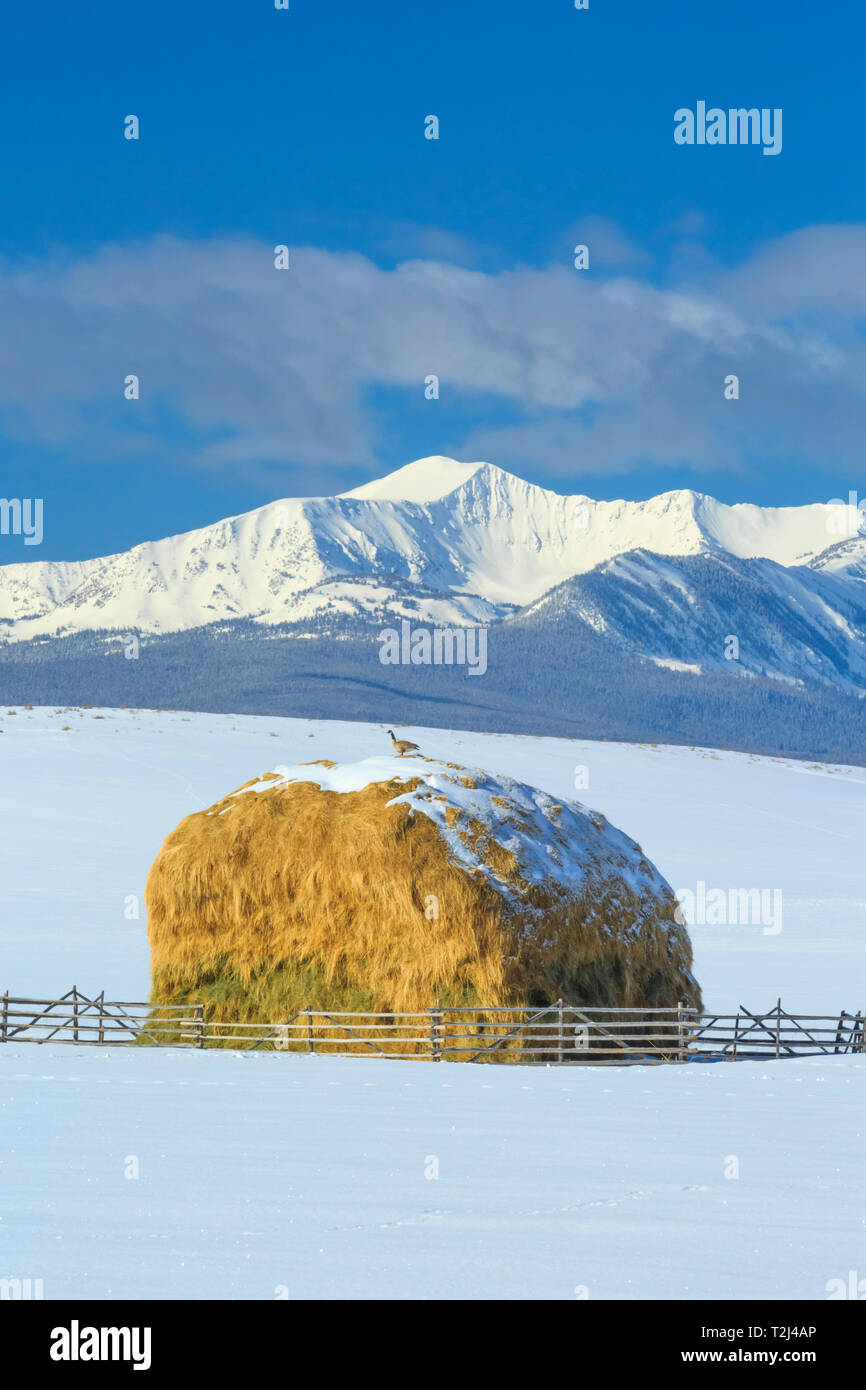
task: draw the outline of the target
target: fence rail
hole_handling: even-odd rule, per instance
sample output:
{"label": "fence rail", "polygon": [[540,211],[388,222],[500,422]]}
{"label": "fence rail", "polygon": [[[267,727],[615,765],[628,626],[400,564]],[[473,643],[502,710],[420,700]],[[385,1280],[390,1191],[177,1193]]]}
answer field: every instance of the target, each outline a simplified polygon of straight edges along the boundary
{"label": "fence rail", "polygon": [[536,1008],[476,1007],[438,1007],[412,1013],[373,1013],[326,1011],[308,1007],[277,1023],[223,1021],[207,1016],[203,1002],[169,1005],[105,1000],[104,991],[92,999],[74,987],[60,998],[32,999],[3,994],[0,998],[0,1041],[88,1045],[214,1047],[437,1061],[514,1061],[565,1064],[621,1064],[756,1059],[866,1052],[865,1016],[842,1011],[837,1015],[795,1015],[783,1010],[780,999],[769,1012],[757,1013],[740,1006],[736,1014],[699,1013],[682,1004],[674,1008],[632,1009],[579,1007],[560,1001]]}

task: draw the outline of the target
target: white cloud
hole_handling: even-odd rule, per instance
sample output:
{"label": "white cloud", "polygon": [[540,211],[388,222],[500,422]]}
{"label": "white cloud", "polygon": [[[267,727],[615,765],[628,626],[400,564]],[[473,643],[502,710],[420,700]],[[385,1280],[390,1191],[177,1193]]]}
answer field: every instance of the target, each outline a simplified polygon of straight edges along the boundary
{"label": "white cloud", "polygon": [[[527,463],[547,472],[626,471],[647,460],[695,468],[738,466],[751,455],[857,461],[866,418],[866,382],[861,322],[866,300],[866,227],[813,227],[767,244],[735,271],[708,264],[703,277],[660,290],[643,277],[578,272],[563,264],[490,273],[431,259],[414,259],[384,271],[364,256],[297,247],[288,272],[274,270],[271,247],[243,240],[184,241],[166,236],[140,245],[117,245],[55,266],[0,267],[0,407],[7,433],[57,448],[86,446],[92,458],[164,456],[199,468],[308,470],[374,465],[387,442],[388,414],[369,403],[372,387],[398,388],[418,400],[431,372],[477,422],[459,446],[469,455]],[[130,371],[141,378],[142,401],[123,402],[122,381]],[[741,400],[724,402],[721,385],[730,371],[741,379]],[[430,452],[445,444],[430,432]]]}

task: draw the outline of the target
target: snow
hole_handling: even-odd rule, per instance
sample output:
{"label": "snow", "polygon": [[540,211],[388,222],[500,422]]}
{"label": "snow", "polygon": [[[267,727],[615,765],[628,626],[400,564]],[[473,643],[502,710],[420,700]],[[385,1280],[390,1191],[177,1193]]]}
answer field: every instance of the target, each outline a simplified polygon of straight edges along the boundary
{"label": "snow", "polygon": [[0,1123],[2,1127],[0,1250],[4,1277],[42,1278],[45,1298],[270,1299],[825,1299],[827,1281],[866,1268],[866,1222],[862,1205],[863,1061],[855,1058],[643,1068],[478,1067],[272,1054],[10,1045],[0,1048]]}
{"label": "snow", "polygon": [[695,664],[682,662],[672,659],[654,657],[650,659],[657,665],[674,671],[687,672],[694,674],[702,674],[702,666]]}
{"label": "snow", "polygon": [[[827,567],[783,566],[766,559],[742,560],[720,551],[697,556],[660,556],[647,550],[635,550],[598,565],[590,576],[576,576],[526,609],[524,615],[542,619],[564,611],[606,635],[610,646],[643,654],[658,665],[682,671],[724,670],[726,674],[766,675],[797,684],[819,680],[860,698],[866,688],[866,609],[855,580]],[[729,658],[729,635],[737,634],[739,645],[735,661]]]}
{"label": "snow", "polygon": [[861,584],[866,582],[866,536],[859,535],[843,541],[839,541],[828,547],[826,551],[810,563],[814,568]]}
{"label": "snow", "polygon": [[[866,770],[708,750],[410,728],[394,732],[417,743],[426,756],[482,768],[541,789],[557,800],[580,798],[634,840],[675,890],[781,890],[783,927],[775,935],[772,922],[690,924],[697,975],[708,1007],[768,1009],[780,994],[787,1009],[812,1012],[866,1009],[866,899],[861,858],[866,835]],[[129,710],[0,710],[0,746],[4,793],[0,807],[0,880],[4,900],[0,947],[0,989],[42,997],[77,985],[87,993],[132,1000],[147,998],[150,970],[142,901],[145,878],[165,836],[191,811],[207,808],[261,773],[319,758],[354,764],[368,756],[409,771],[411,758],[392,760],[387,726],[343,722]]]}
{"label": "snow", "polygon": [[0,619],[7,642],[99,629],[161,634],[242,617],[264,623],[309,622],[335,604],[341,612],[367,611],[374,598],[391,602],[386,585],[397,581],[423,589],[426,604],[437,602],[440,622],[493,621],[538,599],[554,586],[627,552],[641,549],[664,555],[687,556],[721,548],[738,557],[768,557],[785,566],[802,564],[828,550],[830,504],[788,508],[731,507],[686,489],[642,501],[594,501],[582,495],[565,496],[529,483],[493,465],[434,457],[414,462],[383,478],[337,497],[286,499],[181,535],[143,543],[122,554],[75,562],[26,562],[0,567]]}
{"label": "snow", "polygon": [[412,462],[379,479],[374,480],[341,495],[345,497],[367,499],[384,499],[397,501],[428,502],[440,499],[466,482],[484,465],[480,463],[464,463],[442,456],[430,456]]}
{"label": "snow", "polygon": [[724,505],[707,496],[697,495],[697,516],[702,528],[721,548],[740,558],[767,558],[786,566],[804,564],[825,549],[832,539],[837,510],[831,503],[816,503],[793,507],[763,507],[748,503]]}

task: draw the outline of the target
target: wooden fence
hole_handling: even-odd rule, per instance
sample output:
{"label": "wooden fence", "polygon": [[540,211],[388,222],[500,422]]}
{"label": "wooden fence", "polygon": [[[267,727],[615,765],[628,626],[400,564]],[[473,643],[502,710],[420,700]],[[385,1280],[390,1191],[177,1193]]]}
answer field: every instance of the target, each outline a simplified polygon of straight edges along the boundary
{"label": "wooden fence", "polygon": [[842,1011],[837,1015],[795,1015],[783,1010],[780,999],[768,1013],[755,1013],[741,1006],[735,1014],[699,1013],[687,1007],[646,1009],[581,1008],[561,1002],[537,1008],[439,1007],[416,1013],[329,1012],[308,1007],[277,1023],[223,1022],[206,1017],[203,1003],[166,1006],[105,1000],[104,992],[91,999],[74,987],[59,999],[34,999],[3,995],[0,999],[0,1042],[62,1043],[84,1045],[151,1045],[266,1050],[440,1061],[512,1061],[564,1064],[617,1064],[756,1059],[866,1052],[863,1016]]}

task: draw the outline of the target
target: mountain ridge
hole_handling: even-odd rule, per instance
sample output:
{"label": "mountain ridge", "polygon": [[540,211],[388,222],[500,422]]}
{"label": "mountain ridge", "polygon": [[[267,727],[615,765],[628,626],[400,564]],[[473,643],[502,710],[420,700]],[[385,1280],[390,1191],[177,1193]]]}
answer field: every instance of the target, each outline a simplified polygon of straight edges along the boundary
{"label": "mountain ridge", "polygon": [[[764,558],[787,567],[816,563],[828,550],[830,504],[763,509],[748,503],[729,505],[686,488],[644,500],[603,502],[551,492],[489,463],[467,463],[432,455],[336,497],[282,499],[194,531],[142,543],[125,552],[83,561],[32,561],[0,566],[0,641],[23,641],[88,631],[130,629],[140,633],[171,633],[215,622],[248,619],[264,624],[315,622],[328,612],[361,618],[391,608],[395,614],[445,624],[493,623],[535,602],[559,584],[633,550],[678,556],[724,551],[742,559]],[[416,596],[404,612],[394,587],[412,586]]]}

